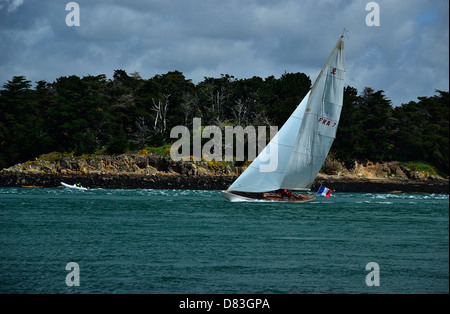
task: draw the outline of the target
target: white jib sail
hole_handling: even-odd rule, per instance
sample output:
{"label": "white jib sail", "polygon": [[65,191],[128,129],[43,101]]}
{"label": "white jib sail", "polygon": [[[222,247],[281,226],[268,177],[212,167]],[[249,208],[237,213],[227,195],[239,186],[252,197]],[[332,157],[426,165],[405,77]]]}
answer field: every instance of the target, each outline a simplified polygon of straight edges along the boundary
{"label": "white jib sail", "polygon": [[342,35],[315,82],[312,88],[283,126],[266,147],[251,164],[227,190],[233,191],[252,192],[264,192],[285,188],[295,190],[308,190],[316,177],[330,149],[335,137],[343,102],[343,92],[345,73],[345,64],[343,35]]}
{"label": "white jib sail", "polygon": [[264,192],[279,189],[282,181],[284,177],[289,158],[295,146],[295,142],[298,134],[310,93],[308,93],[283,126],[249,166],[228,189],[232,191],[255,192]]}

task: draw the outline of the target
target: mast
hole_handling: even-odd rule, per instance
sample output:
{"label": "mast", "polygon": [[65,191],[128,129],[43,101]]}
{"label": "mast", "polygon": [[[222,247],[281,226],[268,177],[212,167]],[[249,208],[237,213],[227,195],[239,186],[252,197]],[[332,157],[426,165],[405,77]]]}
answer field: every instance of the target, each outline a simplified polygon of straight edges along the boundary
{"label": "mast", "polygon": [[323,164],[335,138],[337,128],[343,103],[343,91],[345,75],[345,67],[344,44],[343,42],[344,34],[342,34],[333,49],[331,53],[313,85],[306,107],[302,124],[297,138],[296,145],[292,152],[285,175],[281,183],[280,187],[284,189],[301,190],[309,189]]}
{"label": "mast", "polygon": [[340,37],[311,89],[280,130],[259,155],[229,188],[230,191],[253,192],[264,192],[276,190],[281,188],[302,191],[309,190],[327,155],[335,137],[343,102],[343,89],[345,76],[344,37],[345,31]]}
{"label": "mast", "polygon": [[[322,77],[324,73],[324,72],[328,67],[333,57],[336,50],[340,50],[343,51],[344,49],[344,42],[345,28],[334,48],[332,52],[328,58],[311,89],[312,94],[313,93],[319,81]],[[310,167],[310,179],[311,177],[313,181],[319,172],[315,173],[314,167]],[[312,148],[312,154],[314,157],[314,151],[316,138],[314,135],[313,139]],[[342,104],[343,100],[342,98],[340,106],[342,107]],[[331,144],[330,146],[327,153],[328,156],[329,149],[331,148]],[[335,134],[333,137],[333,142],[335,138]],[[310,185],[314,182],[312,181]],[[344,67],[344,71],[345,73],[345,69]],[[318,136],[320,135],[319,133]]]}

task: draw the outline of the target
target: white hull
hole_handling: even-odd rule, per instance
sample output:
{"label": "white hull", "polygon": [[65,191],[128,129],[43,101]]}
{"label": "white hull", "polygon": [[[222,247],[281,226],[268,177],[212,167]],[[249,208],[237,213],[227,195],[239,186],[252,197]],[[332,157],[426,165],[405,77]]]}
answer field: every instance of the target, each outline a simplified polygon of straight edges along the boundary
{"label": "white hull", "polygon": [[244,202],[255,201],[255,199],[249,198],[242,196],[230,193],[227,191],[223,191],[222,189],[221,194],[223,197],[231,202]]}
{"label": "white hull", "polygon": [[66,188],[77,190],[86,190],[88,189],[84,187],[80,187],[75,185],[70,185],[63,182],[61,182],[61,185]]}

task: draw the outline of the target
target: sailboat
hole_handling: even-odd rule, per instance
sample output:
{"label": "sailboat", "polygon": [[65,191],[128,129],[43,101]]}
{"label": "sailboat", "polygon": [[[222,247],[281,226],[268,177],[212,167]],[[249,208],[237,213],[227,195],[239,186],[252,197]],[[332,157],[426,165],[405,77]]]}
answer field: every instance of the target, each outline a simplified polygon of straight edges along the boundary
{"label": "sailboat", "polygon": [[279,131],[248,167],[229,187],[226,191],[221,191],[222,196],[231,201],[245,201],[264,200],[277,201],[304,202],[314,200],[315,196],[299,193],[309,191],[328,154],[336,135],[343,103],[343,94],[345,74],[344,32],[339,39],[313,85],[310,90]]}

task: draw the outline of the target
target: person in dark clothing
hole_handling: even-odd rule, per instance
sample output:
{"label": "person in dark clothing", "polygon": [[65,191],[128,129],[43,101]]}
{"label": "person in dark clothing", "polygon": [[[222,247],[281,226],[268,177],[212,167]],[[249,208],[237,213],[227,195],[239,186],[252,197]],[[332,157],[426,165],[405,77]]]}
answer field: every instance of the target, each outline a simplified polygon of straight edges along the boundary
{"label": "person in dark clothing", "polygon": [[285,189],[283,190],[282,191],[282,196],[283,198],[288,197],[286,198],[290,199],[292,198],[292,194],[291,190]]}

